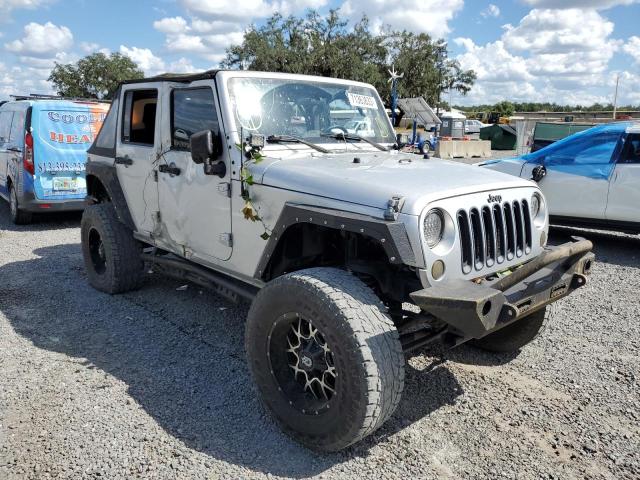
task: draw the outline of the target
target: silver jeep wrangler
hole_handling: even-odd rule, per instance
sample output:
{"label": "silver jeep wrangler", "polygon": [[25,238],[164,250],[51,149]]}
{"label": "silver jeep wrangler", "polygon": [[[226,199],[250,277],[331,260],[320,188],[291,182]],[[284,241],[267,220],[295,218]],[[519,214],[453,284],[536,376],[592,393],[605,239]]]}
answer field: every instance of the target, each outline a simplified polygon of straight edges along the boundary
{"label": "silver jeep wrangler", "polygon": [[372,433],[394,413],[403,391],[405,355],[437,340],[451,347],[467,342],[491,351],[517,350],[535,338],[546,318],[547,306],[585,284],[592,263],[591,242],[580,240],[547,248],[548,215],[543,195],[534,183],[493,171],[404,153],[377,92],[371,85],[343,80],[296,75],[239,71],[213,71],[190,75],[167,75],[121,84],[100,133],[88,153],[87,174],[88,204],[82,219],[82,247],[89,283],[99,290],[113,294],[140,287],[147,263],[156,271],[205,286],[230,299],[251,301],[245,338],[249,367],[264,403],[286,432],[311,449],[330,451],[341,449]]}

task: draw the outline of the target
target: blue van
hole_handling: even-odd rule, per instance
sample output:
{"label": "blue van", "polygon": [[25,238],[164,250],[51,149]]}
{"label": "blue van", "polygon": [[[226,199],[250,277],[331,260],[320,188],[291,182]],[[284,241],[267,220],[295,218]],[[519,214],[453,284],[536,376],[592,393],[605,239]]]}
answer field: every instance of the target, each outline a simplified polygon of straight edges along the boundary
{"label": "blue van", "polygon": [[35,97],[18,97],[13,101],[4,102],[0,107],[0,196],[10,203],[11,218],[15,224],[29,223],[34,212],[83,210],[86,192],[85,173],[86,151],[99,131],[109,107],[106,103],[88,100],[42,99]]}

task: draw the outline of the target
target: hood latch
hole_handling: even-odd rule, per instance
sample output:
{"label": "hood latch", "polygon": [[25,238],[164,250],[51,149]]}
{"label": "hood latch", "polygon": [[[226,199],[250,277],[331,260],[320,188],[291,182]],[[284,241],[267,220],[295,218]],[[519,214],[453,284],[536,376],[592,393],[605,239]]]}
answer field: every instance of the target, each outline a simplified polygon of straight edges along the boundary
{"label": "hood latch", "polygon": [[399,195],[394,195],[389,199],[387,203],[387,207],[384,213],[384,219],[389,221],[393,221],[397,220],[398,214],[402,208],[404,204],[404,198]]}

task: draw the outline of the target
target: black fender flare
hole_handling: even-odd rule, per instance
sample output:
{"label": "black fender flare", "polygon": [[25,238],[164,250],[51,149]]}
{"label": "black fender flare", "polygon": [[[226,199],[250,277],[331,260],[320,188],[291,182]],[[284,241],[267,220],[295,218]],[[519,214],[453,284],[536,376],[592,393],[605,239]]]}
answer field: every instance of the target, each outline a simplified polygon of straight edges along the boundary
{"label": "black fender flare", "polygon": [[91,204],[96,203],[96,198],[92,195],[93,193],[90,189],[90,177],[95,177],[104,187],[114,207],[118,219],[130,229],[135,231],[135,226],[132,216],[117,175],[117,171],[114,164],[102,162],[88,161],[86,165],[87,191],[86,203]]}
{"label": "black fender flare", "polygon": [[404,224],[398,221],[390,221],[361,214],[326,208],[286,203],[273,229],[254,274],[255,278],[262,279],[263,275],[278,244],[279,240],[290,226],[297,224],[304,223],[316,225],[331,229],[346,231],[373,238],[382,246],[391,264],[415,266],[417,261]]}

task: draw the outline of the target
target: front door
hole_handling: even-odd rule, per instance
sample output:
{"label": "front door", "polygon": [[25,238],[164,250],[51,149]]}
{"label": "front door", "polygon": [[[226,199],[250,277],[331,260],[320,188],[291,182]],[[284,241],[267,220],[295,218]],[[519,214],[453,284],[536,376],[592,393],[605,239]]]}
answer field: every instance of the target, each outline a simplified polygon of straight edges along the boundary
{"label": "front door", "polygon": [[606,212],[607,220],[636,223],[640,223],[640,133],[632,133],[627,135],[620,157],[613,173],[610,185],[608,202]]}
{"label": "front door", "polygon": [[[548,146],[541,160],[547,171],[546,176],[538,183],[545,196],[552,216],[604,219],[610,178],[613,167],[612,156],[620,136],[619,133],[604,132],[600,134]],[[521,176],[531,178],[531,171],[537,164],[527,163]]]}
{"label": "front door", "polygon": [[161,106],[158,101],[159,91],[157,84],[138,83],[124,86],[122,91],[119,110],[118,137],[115,162],[119,181],[122,186],[124,194],[137,230],[148,234],[161,229],[158,213],[158,197],[154,170],[160,158],[160,137],[157,126],[161,117]]}
{"label": "front door", "polygon": [[[194,256],[211,261],[229,259],[232,252],[231,223],[230,167],[223,178],[216,175],[205,175],[203,165],[194,164],[191,158],[189,139],[195,133],[205,130],[213,130],[215,139],[221,139],[220,114],[212,81],[199,81],[186,85],[172,84],[162,93],[162,106],[167,115],[163,115],[162,135],[165,152],[158,166],[158,182],[160,211],[166,231],[173,241],[182,246],[184,257]],[[229,166],[226,149],[222,159]]]}

